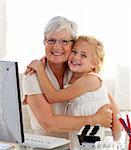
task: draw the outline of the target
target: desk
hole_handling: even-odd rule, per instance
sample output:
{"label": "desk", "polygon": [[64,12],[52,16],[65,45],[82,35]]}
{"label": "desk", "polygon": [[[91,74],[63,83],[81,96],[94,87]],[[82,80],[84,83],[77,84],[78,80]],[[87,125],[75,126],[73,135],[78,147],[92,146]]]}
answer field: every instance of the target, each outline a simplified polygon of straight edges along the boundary
{"label": "desk", "polygon": [[[1,145],[0,146],[0,150],[2,150],[2,148],[5,150],[46,150],[48,149],[40,148],[33,148],[28,146],[24,146],[20,144],[12,143],[4,142],[0,141],[0,144],[3,144]],[[63,146],[51,149],[52,150],[69,150],[69,145],[65,145]],[[4,147],[9,147],[10,145],[10,148],[4,149]]]}
{"label": "desk", "polygon": [[[46,150],[48,149],[38,148],[34,148],[26,146],[25,146],[18,144],[13,143],[9,143],[1,142],[0,140],[0,143],[5,144],[7,144],[5,146],[11,145],[11,148],[7,148],[7,150]],[[52,149],[50,150],[69,150],[69,145],[64,145],[66,146],[63,146]],[[2,148],[0,148],[0,150],[2,150]],[[5,148],[4,150],[6,150]]]}
{"label": "desk", "polygon": [[[11,150],[46,150],[48,149],[37,148],[33,148],[24,146],[17,144],[15,144],[15,148]],[[52,149],[50,150],[69,150],[69,146],[64,146],[60,147]]]}
{"label": "desk", "polygon": [[[17,144],[12,144],[15,146],[12,148],[7,150],[45,150],[47,149],[33,148],[29,147]],[[121,140],[119,140],[123,143],[124,142],[126,147],[121,149],[122,150],[127,150],[128,148],[127,149],[128,144],[128,140],[129,140],[127,135],[125,131],[123,131],[122,134]],[[69,150],[69,146],[67,145],[68,146],[64,146],[53,149],[51,150]],[[81,148],[81,150],[87,150],[87,148]],[[3,143],[5,142],[0,142]]]}

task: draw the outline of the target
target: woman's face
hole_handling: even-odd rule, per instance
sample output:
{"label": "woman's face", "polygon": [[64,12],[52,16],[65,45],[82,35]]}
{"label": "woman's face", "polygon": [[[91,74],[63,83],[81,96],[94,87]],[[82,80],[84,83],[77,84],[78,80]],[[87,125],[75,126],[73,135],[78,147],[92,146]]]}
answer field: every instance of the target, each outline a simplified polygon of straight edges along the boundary
{"label": "woman's face", "polygon": [[71,35],[66,31],[65,30],[61,31],[55,32],[51,34],[47,34],[45,41],[45,49],[47,60],[55,64],[62,64],[67,61],[69,54],[70,54],[73,43],[71,40],[72,40]]}

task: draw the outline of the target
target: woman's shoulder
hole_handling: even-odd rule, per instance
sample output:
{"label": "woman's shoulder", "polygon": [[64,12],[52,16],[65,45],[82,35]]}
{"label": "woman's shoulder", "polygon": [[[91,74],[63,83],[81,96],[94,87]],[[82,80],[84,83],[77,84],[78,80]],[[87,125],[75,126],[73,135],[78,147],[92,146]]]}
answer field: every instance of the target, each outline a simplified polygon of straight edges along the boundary
{"label": "woman's shoulder", "polygon": [[38,81],[36,73],[31,74],[33,75],[27,74],[26,76],[24,73],[23,78],[23,80],[36,80],[37,79]]}
{"label": "woman's shoulder", "polygon": [[28,95],[37,94],[35,93],[40,94],[42,93],[39,83],[36,73],[35,73],[31,75],[28,74],[23,76],[22,84],[23,88],[23,91],[25,95]]}
{"label": "woman's shoulder", "polygon": [[22,82],[23,86],[34,86],[35,87],[39,85],[39,83],[36,73],[31,74],[33,75],[26,74],[28,75],[23,75],[23,79]]}

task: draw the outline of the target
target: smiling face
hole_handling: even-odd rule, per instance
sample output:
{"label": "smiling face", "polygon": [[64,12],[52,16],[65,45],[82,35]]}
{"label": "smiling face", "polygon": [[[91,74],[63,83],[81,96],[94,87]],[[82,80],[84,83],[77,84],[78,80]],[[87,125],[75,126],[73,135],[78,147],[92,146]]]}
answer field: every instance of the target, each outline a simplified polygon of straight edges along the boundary
{"label": "smiling face", "polygon": [[76,41],[71,51],[71,53],[68,60],[68,64],[71,71],[72,70],[74,72],[81,73],[85,73],[89,72],[93,70],[95,66],[95,61],[93,57],[93,48],[86,42],[81,40],[77,40],[79,41]]}
{"label": "smiling face", "polygon": [[[71,40],[72,40],[71,33],[70,35],[67,31],[63,30],[61,31],[55,32],[51,34],[47,34],[46,36],[45,43],[44,41],[45,45],[46,56],[48,60],[49,61],[55,64],[62,64],[67,61],[68,58],[71,51],[71,50],[73,43]],[[52,43],[53,41],[54,43],[54,44]],[[55,41],[57,42],[54,42]]]}

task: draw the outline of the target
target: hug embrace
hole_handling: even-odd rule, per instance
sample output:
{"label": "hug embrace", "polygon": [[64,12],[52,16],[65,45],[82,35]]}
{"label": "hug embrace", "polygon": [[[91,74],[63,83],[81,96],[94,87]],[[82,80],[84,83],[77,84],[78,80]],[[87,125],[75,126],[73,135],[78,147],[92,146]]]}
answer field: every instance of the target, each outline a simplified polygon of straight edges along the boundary
{"label": "hug embrace", "polygon": [[28,108],[31,121],[31,126],[35,133],[69,138],[71,142],[70,147],[71,150],[79,150],[80,146],[77,134],[82,127],[88,125],[92,126],[99,125],[99,129],[97,134],[102,141],[108,134],[112,135],[114,140],[119,140],[121,133],[121,126],[119,122],[116,117],[116,115],[119,111],[118,106],[111,95],[108,91],[102,79],[99,74],[104,58],[104,46],[99,40],[92,36],[85,35],[77,36],[77,27],[76,23],[65,18],[60,16],[52,18],[45,26],[43,44],[44,42],[46,56],[39,60],[33,60],[28,66],[23,79],[23,88],[25,96],[23,102],[28,105]]}

